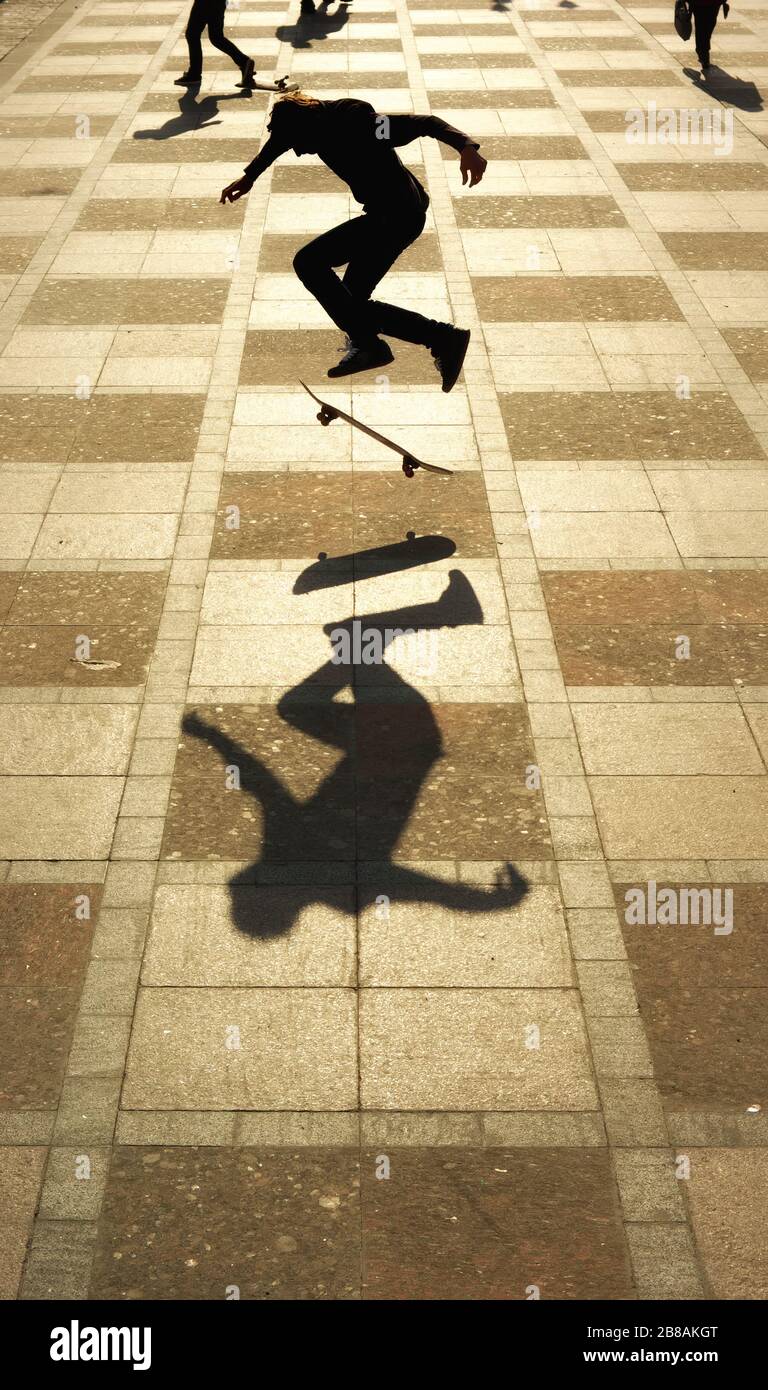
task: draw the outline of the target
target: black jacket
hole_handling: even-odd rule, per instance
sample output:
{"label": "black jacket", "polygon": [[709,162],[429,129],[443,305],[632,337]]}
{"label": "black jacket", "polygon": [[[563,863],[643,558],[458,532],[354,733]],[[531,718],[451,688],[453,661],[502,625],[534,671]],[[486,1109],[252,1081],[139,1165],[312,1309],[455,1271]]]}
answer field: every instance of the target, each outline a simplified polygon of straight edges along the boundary
{"label": "black jacket", "polygon": [[[425,210],[430,200],[419,180],[401,162],[395,149],[423,136],[432,136],[460,152],[468,143],[477,147],[478,143],[434,115],[379,115],[368,102],[347,98],[320,102],[320,123],[313,150],[332,171],[349,186],[353,196],[367,212],[399,215]],[[293,146],[272,134],[244,173],[254,181],[282,154]]]}

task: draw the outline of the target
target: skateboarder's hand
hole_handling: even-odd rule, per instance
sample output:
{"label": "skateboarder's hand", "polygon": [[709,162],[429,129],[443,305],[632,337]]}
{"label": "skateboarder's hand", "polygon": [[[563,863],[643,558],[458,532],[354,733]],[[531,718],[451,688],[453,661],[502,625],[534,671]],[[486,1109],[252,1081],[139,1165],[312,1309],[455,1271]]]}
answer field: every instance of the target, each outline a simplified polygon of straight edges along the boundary
{"label": "skateboarder's hand", "polygon": [[253,185],[247,177],[243,176],[238,180],[226,187],[222,192],[220,200],[221,205],[230,202],[234,202],[249,192]]}
{"label": "skateboarder's hand", "polygon": [[468,181],[471,188],[481,181],[488,163],[476,147],[468,145],[461,151],[460,166],[462,178],[462,184],[466,185]]}

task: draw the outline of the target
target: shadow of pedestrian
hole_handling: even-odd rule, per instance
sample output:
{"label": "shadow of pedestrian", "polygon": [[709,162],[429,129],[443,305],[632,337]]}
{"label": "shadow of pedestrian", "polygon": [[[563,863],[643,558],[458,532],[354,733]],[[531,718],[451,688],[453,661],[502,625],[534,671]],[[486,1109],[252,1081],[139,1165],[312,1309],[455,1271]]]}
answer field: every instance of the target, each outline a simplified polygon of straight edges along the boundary
{"label": "shadow of pedestrian", "polygon": [[[205,742],[219,754],[225,766],[239,769],[240,789],[259,805],[262,825],[260,858],[229,881],[232,915],[237,929],[251,936],[265,938],[287,934],[304,907],[321,902],[338,908],[338,891],[319,882],[292,889],[280,906],[271,894],[268,921],[258,911],[259,896],[252,891],[260,866],[294,861],[320,864],[361,861],[374,870],[373,881],[357,883],[357,910],[364,910],[384,892],[391,901],[430,903],[461,912],[491,912],[515,907],[529,890],[526,880],[508,862],[490,890],[439,879],[392,860],[429,773],[443,756],[442,735],[429,702],[384,659],[385,651],[400,637],[483,623],[483,613],[473,588],[461,571],[453,570],[442,596],[434,601],[325,625],[333,649],[328,662],[285,694],[276,705],[279,716],[290,728],[341,752],[340,760],[309,798],[301,802],[254,752],[193,712],[184,717],[183,732]],[[336,697],[347,690],[356,698],[338,701]],[[366,653],[375,652],[375,659],[366,663]]]}
{"label": "shadow of pedestrian", "polygon": [[685,75],[692,79],[698,87],[702,88],[725,105],[746,112],[755,113],[763,110],[763,101],[761,93],[753,81],[740,79],[714,64],[705,72],[687,67],[682,68]]}
{"label": "shadow of pedestrian", "polygon": [[351,0],[340,0],[334,13],[329,13],[330,0],[322,0],[313,13],[302,13],[294,25],[280,25],[274,33],[283,42],[287,42],[295,49],[311,48],[314,41],[321,42],[325,39],[340,32],[348,22],[348,10]]}

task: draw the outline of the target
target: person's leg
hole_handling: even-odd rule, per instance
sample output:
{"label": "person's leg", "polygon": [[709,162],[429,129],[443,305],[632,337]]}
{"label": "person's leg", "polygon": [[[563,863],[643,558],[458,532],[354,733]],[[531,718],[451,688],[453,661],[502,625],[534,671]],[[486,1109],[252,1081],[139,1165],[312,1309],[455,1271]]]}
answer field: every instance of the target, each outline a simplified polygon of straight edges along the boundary
{"label": "person's leg", "polygon": [[703,67],[709,66],[711,37],[715,27],[720,6],[719,0],[701,0],[693,6],[696,52]]}
{"label": "person's leg", "polygon": [[185,33],[189,55],[189,64],[186,76],[198,80],[202,74],[202,53],[201,36],[208,22],[206,0],[194,0],[190,13]]}
{"label": "person's leg", "polygon": [[299,279],[320,304],[333,322],[355,342],[366,343],[377,336],[371,322],[365,296],[353,291],[347,282],[347,275],[342,281],[333,268],[349,263],[363,252],[367,242],[367,219],[364,215],[345,222],[316,238],[298,251],[293,259],[293,267]]}
{"label": "person's leg", "polygon": [[[470,337],[470,332],[427,317],[414,311],[368,298],[373,290],[402,252],[423,230],[425,214],[398,223],[380,223],[370,216],[364,219],[367,225],[351,257],[344,280],[357,299],[367,301],[367,321],[375,333],[426,347],[431,351],[445,392],[450,391],[460,374]],[[343,359],[337,369],[332,369],[329,375],[344,375],[346,370]]]}
{"label": "person's leg", "polygon": [[248,56],[241,51],[224,35],[225,0],[207,0],[208,16],[208,35],[212,45],[229,56],[240,69],[244,70],[249,61]]}

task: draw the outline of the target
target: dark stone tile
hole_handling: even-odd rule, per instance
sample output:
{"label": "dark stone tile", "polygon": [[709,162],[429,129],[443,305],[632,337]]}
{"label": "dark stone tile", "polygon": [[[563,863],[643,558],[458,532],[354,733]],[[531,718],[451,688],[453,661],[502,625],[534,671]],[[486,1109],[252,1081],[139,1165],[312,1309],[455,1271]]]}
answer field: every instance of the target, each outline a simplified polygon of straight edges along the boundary
{"label": "dark stone tile", "polygon": [[112,1300],[224,1300],[234,1284],[242,1300],[348,1300],[360,1297],[360,1209],[358,1153],[354,1150],[330,1149],[176,1148],[117,1147],[113,1154],[99,1229],[89,1297]]}
{"label": "dark stone tile", "polygon": [[[522,17],[524,23],[562,23],[572,17],[563,14],[562,7],[550,10],[529,11]],[[606,20],[606,8],[598,9],[583,8],[579,7],[578,24],[591,21],[604,24]]]}
{"label": "dark stone tile", "polygon": [[358,705],[356,786],[359,858],[384,861],[396,846],[398,857],[408,859],[456,859],[477,860],[550,859],[552,854],[542,795],[525,787],[525,767],[533,761],[533,747],[523,706],[482,704],[478,705],[379,704],[372,702]]}
{"label": "dark stone tile", "polygon": [[[408,90],[408,79],[405,71],[370,71],[356,72],[344,71],[321,71],[308,74],[308,80],[304,85],[306,89],[314,93],[321,93],[330,89],[339,93],[378,89],[389,89]],[[393,45],[382,45],[380,51],[396,51]],[[334,51],[340,52],[345,50],[338,48]],[[370,51],[376,51],[371,44]]]}
{"label": "dark stone tile", "polygon": [[[190,109],[193,98],[187,92],[177,97],[172,92],[148,92],[138,108],[139,113],[148,112],[164,112],[168,120],[176,120],[181,112]],[[224,102],[224,111],[228,110],[230,101],[240,102],[246,101],[251,109],[262,111],[268,107],[272,99],[272,93],[236,90],[231,93],[213,95],[209,93],[202,95],[195,105],[200,107],[204,101],[214,116],[213,105],[214,99],[218,107],[218,115],[221,116],[221,107]]]}
{"label": "dark stone tile", "polygon": [[667,250],[682,269],[719,270],[764,270],[768,257],[768,233],[735,231],[711,233],[699,232],[661,233],[661,238]]}
{"label": "dark stone tile", "polygon": [[[285,385],[287,362],[294,377],[305,381],[319,392],[328,388],[326,373],[328,367],[338,361],[342,348],[342,336],[337,328],[326,330],[252,330],[247,332],[240,372],[240,385]],[[425,348],[397,341],[395,345],[396,359],[386,367],[391,384],[434,385],[438,379],[433,359]]]}
{"label": "dark stone tile", "polygon": [[103,324],[218,323],[221,319],[230,285],[229,280],[208,278],[196,280],[150,279],[78,279],[45,279],[33,297],[23,317],[25,323],[58,324]]}
{"label": "dark stone tile", "polygon": [[91,199],[78,217],[75,227],[77,231],[166,229],[217,230],[241,226],[244,214],[244,203],[222,206],[214,199],[135,199]]}
{"label": "dark stone tile", "polygon": [[[738,679],[751,685],[768,682],[768,574],[761,571],[660,571],[604,572],[544,572],[542,582],[566,683],[576,685],[644,685],[656,683],[678,685],[722,685]],[[682,635],[690,637],[690,659],[676,658],[677,638]]]}
{"label": "dark stone tile", "polygon": [[126,623],[107,626],[100,622],[89,623],[86,635],[91,639],[91,660],[119,663],[100,670],[76,660],[76,644],[83,632],[82,624],[69,626],[40,624],[27,626],[6,624],[0,632],[0,684],[18,687],[56,685],[79,687],[139,686],[146,680],[156,640],[157,626],[145,627]]}
{"label": "dark stone tile", "polygon": [[15,168],[3,170],[3,196],[9,197],[48,196],[66,197],[73,191],[82,174],[80,169],[41,168]]}
{"label": "dark stone tile", "polygon": [[614,69],[556,69],[559,80],[568,87],[605,87],[614,86],[631,88],[654,87],[665,88],[684,83],[682,76],[667,68],[652,69],[638,68]]}
{"label": "dark stone tile", "polygon": [[479,195],[470,199],[453,199],[458,226],[462,228],[571,227],[617,227],[626,225],[625,218],[615,201],[610,197],[575,195],[559,195],[545,196],[519,195],[491,197]]}
{"label": "dark stone tile", "polygon": [[[589,157],[581,140],[574,136],[553,136],[532,134],[515,136],[487,136],[482,138],[482,153],[489,161],[498,160],[536,161],[547,160],[585,160]],[[441,145],[440,149],[445,161],[458,161],[459,154],[450,147]]]}
{"label": "dark stone tile", "polygon": [[445,91],[441,88],[428,88],[433,113],[451,119],[446,113],[457,108],[482,109],[519,109],[552,108],[556,105],[554,98],[549,91],[538,89],[513,89]]}
{"label": "dark stone tile", "polygon": [[80,462],[191,461],[195,451],[205,397],[197,394],[131,394],[93,395],[87,402],[60,395],[24,395],[16,393],[0,397],[0,458],[16,461],[65,462],[70,459]]}
{"label": "dark stone tile", "polygon": [[[346,475],[299,473],[256,474],[224,474],[212,554],[217,558],[293,559],[319,555],[344,556],[405,540],[408,535],[447,535],[455,542],[457,556],[486,557],[495,554],[495,541],[482,478],[467,473],[454,476],[448,496],[435,478],[429,475],[426,488],[417,496],[403,496],[399,478],[384,472]],[[233,530],[226,524],[231,506],[239,507],[239,527]]]}
{"label": "dark stone tile", "polygon": [[484,321],[530,322],[603,321],[633,322],[682,319],[681,311],[663,281],[656,276],[516,276],[509,279],[498,277],[475,277],[472,282],[479,314]]}
{"label": "dark stone tile", "polygon": [[[153,58],[163,38],[159,32],[154,41],[145,39],[138,40],[110,39],[109,44],[109,53],[111,57],[122,55],[145,56],[148,64]],[[77,56],[98,57],[94,44],[87,42],[63,41],[54,45],[51,56],[62,57],[73,57]]]}
{"label": "dark stone tile", "polygon": [[[44,884],[2,884],[0,890],[0,1110],[56,1109],[69,1053],[81,987],[89,957],[91,938],[103,891],[100,884],[83,882],[64,885]],[[81,920],[83,904],[81,894],[89,899],[90,919]]]}
{"label": "dark stone tile", "polygon": [[[292,268],[292,261],[297,251],[311,239],[304,233],[285,235],[268,233],[262,238],[258,266],[260,273],[288,273]],[[438,238],[435,233],[425,232],[398,257],[395,269],[398,273],[405,272],[413,273],[434,271],[441,272],[443,267]]]}
{"label": "dark stone tile", "polygon": [[42,237],[12,236],[2,236],[0,240],[0,261],[5,275],[18,275],[24,272],[42,241]]}
{"label": "dark stone tile", "polygon": [[31,571],[17,577],[17,593],[8,613],[7,623],[21,625],[44,624],[116,624],[128,629],[134,626],[143,627],[159,622],[166,585],[166,574],[131,572],[85,573],[71,572],[39,572]]}
{"label": "dark stone tile", "polygon": [[72,450],[72,459],[83,462],[116,461],[190,462],[194,456],[205,400],[204,395],[196,394],[94,395],[83,407],[83,415]]}
{"label": "dark stone tile", "polygon": [[[537,37],[537,42],[543,50],[577,51],[581,50],[614,51],[626,51],[635,50],[647,52],[647,46],[628,31],[625,35],[592,37],[588,36],[570,36],[566,38],[558,36],[553,38],[542,36]],[[664,26],[663,32],[668,35],[668,26]],[[582,20],[581,12],[578,20]]]}
{"label": "dark stone tile", "polygon": [[539,1289],[541,1299],[632,1299],[633,1288],[617,1193],[607,1150],[585,1149],[466,1150],[453,1149],[394,1149],[390,1154],[390,1177],[385,1181],[376,1179],[377,1154],[363,1155],[361,1192],[365,1298],[425,1300],[528,1299],[531,1284]]}
{"label": "dark stone tile", "polygon": [[637,191],[706,192],[764,190],[768,187],[768,166],[761,164],[715,159],[702,163],[685,160],[678,163],[669,162],[616,164],[616,170],[629,188]]}
{"label": "dark stone tile", "polygon": [[236,167],[245,165],[253,159],[258,150],[259,138],[254,134],[253,139],[218,139],[180,136],[169,140],[124,140],[116,148],[112,156],[111,164],[130,163],[168,163],[177,164],[216,163],[231,163]]}
{"label": "dark stone tile", "polygon": [[[6,116],[0,123],[0,137],[8,138],[49,139],[72,138],[77,135],[79,115],[74,112],[70,114],[56,115],[32,116],[25,114]],[[115,116],[104,116],[88,115],[90,138],[98,138],[107,133],[114,121]],[[43,173],[42,183],[45,189],[45,170],[18,170],[13,169],[6,173]],[[12,196],[4,173],[3,184],[3,196]],[[79,174],[77,170],[65,170],[59,172]]]}
{"label": "dark stone tile", "polygon": [[695,459],[718,460],[729,459],[760,460],[766,455],[730,396],[723,392],[699,392],[693,402],[678,401],[671,392],[651,391],[625,392],[501,393],[499,399],[510,445],[518,459]]}
{"label": "dark stone tile", "polygon": [[[272,706],[232,706],[200,712],[205,723],[218,732],[198,738],[183,734],[175,768],[162,853],[167,858],[321,862],[366,859],[386,863],[396,847],[399,859],[549,859],[552,855],[541,794],[525,788],[525,769],[534,756],[523,707],[512,705],[430,705],[399,685],[401,701],[382,703],[375,691],[351,704],[313,701],[310,693],[292,716],[296,728],[286,723]],[[240,768],[241,791],[226,790],[224,766]],[[377,668],[377,682],[383,684],[382,668]]]}
{"label": "dark stone tile", "polygon": [[704,620],[696,595],[694,574],[680,571],[650,571],[571,571],[542,572],[541,581],[551,620],[556,625],[564,627],[577,623],[583,626],[592,625],[670,623],[700,623]]}
{"label": "dark stone tile", "polygon": [[720,570],[716,571],[693,571],[691,578],[702,614],[706,620],[731,624],[759,624],[768,622],[768,570]]}
{"label": "dark stone tile", "polygon": [[[0,683],[14,686],[57,685],[96,687],[140,685],[146,679],[155,643],[167,578],[165,574],[130,572],[125,573],[31,572],[15,577],[17,589],[0,634]],[[84,632],[92,641],[92,660],[117,661],[120,665],[99,670],[76,661],[76,641]]]}
{"label": "dark stone tile", "polygon": [[487,52],[472,54],[421,54],[422,68],[427,70],[444,69],[457,69],[466,70],[476,68],[484,71],[492,68],[513,69],[527,69],[535,66],[531,58],[524,54],[516,54]]}
{"label": "dark stone tile", "polygon": [[727,343],[737,357],[739,364],[753,382],[768,382],[768,329],[749,328],[728,329],[724,327],[721,331]]}
{"label": "dark stone tile", "polygon": [[[554,625],[554,634],[564,679],[568,685],[640,685],[719,686],[729,684],[731,667],[723,628],[690,624],[660,625],[649,622],[647,627],[630,623],[614,627],[571,623],[565,626]],[[690,657],[680,660],[676,655],[680,633],[690,639]]]}
{"label": "dark stone tile", "polygon": [[[212,553],[215,558],[261,558],[278,560],[314,556],[322,552],[331,556],[349,554],[354,547],[351,484],[347,474],[301,472],[259,475],[226,473],[223,478]],[[228,507],[239,507],[239,527],[234,530],[227,526]]]}
{"label": "dark stone tile", "polygon": [[72,94],[76,92],[119,91],[128,91],[133,89],[141,79],[140,74],[120,74],[100,75],[64,74],[62,75],[33,75],[23,80],[15,90],[27,93],[61,93]]}
{"label": "dark stone tile", "polygon": [[72,1039],[81,988],[43,988],[25,985],[0,989],[0,1111],[19,1110],[51,1110],[57,1107]]}
{"label": "dark stone tile", "polygon": [[[101,902],[102,886],[93,883],[58,885],[22,884],[0,883],[0,987],[21,986],[29,989],[61,987],[73,988],[81,983],[87,965],[93,925]],[[81,920],[82,906],[76,901],[82,894],[89,899],[90,919]]]}
{"label": "dark stone tile", "polygon": [[22,575],[22,571],[0,571],[0,622],[4,622],[15,597]]}

